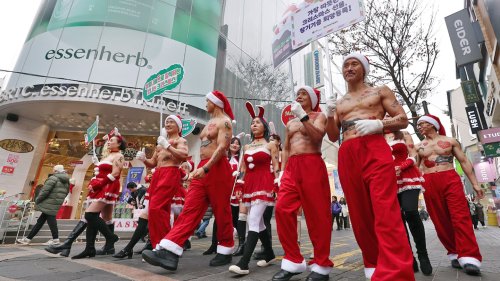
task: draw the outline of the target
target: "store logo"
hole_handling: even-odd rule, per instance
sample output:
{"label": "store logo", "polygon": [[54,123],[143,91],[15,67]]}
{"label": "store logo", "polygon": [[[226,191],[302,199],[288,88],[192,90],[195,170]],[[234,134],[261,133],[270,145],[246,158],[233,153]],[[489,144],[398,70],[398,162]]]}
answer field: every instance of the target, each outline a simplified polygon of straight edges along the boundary
{"label": "store logo", "polygon": [[113,52],[106,50],[106,46],[103,46],[99,49],[75,49],[71,48],[65,49],[52,49],[48,51],[45,55],[45,60],[49,60],[56,59],[54,60],[69,59],[84,59],[101,60],[112,61],[117,63],[134,64],[139,67],[143,67],[148,66],[149,60],[143,56],[141,52],[137,52],[137,54],[126,54],[119,52]]}
{"label": "store logo", "polygon": [[34,147],[29,143],[25,141],[16,139],[5,139],[0,141],[0,147],[8,151],[18,153],[27,153],[33,151]]}

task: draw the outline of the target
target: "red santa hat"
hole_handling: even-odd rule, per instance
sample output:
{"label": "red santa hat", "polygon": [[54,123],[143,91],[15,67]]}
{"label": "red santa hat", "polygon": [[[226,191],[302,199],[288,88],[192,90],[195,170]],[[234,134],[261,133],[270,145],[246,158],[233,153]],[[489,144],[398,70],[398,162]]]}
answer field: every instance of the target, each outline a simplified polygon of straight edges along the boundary
{"label": "red santa hat", "polygon": [[179,129],[179,136],[182,136],[182,120],[180,116],[178,115],[169,115],[165,120],[165,126],[168,119],[172,119],[177,125]]}
{"label": "red santa hat", "polygon": [[364,69],[364,77],[366,78],[370,71],[370,67],[368,58],[364,55],[360,53],[352,53],[344,57],[343,62],[343,64],[349,59],[353,58],[359,61],[362,65]]}
{"label": "red santa hat", "polygon": [[211,92],[209,92],[206,96],[206,98],[212,102],[217,106],[220,108],[222,108],[226,115],[231,119],[233,123],[235,123],[234,116],[229,102],[223,93],[219,91],[215,90]]}
{"label": "red santa hat", "polygon": [[446,136],[446,133],[444,128],[439,118],[436,116],[430,114],[426,114],[418,119],[417,124],[421,123],[422,122],[427,122],[431,124],[435,127],[439,134],[440,135]]}
{"label": "red santa hat", "polygon": [[308,94],[311,100],[313,111],[319,112],[320,95],[321,93],[320,91],[309,86],[304,85],[297,88],[296,93],[297,93],[301,90],[305,90]]}

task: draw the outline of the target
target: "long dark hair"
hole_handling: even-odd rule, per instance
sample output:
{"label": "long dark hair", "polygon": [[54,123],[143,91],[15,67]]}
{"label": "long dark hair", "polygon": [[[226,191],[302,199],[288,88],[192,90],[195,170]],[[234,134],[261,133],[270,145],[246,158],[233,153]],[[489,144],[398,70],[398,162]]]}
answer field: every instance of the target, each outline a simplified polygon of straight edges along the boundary
{"label": "long dark hair", "polygon": [[[252,119],[252,121],[257,118],[260,120],[264,127],[264,136],[263,136],[266,141],[269,142],[270,134],[270,129],[268,124],[263,118],[259,117],[256,117]],[[251,140],[252,142],[254,140],[254,136],[252,131],[251,133]]]}
{"label": "long dark hair", "polygon": [[282,151],[281,137],[277,134],[271,134],[270,139],[271,137],[274,138],[276,141],[277,139],[279,143],[278,147],[279,151]]}
{"label": "long dark hair", "polygon": [[237,137],[233,137],[230,142],[231,145],[234,141],[237,141],[240,147],[238,151],[235,155],[232,155],[232,153],[230,149],[229,148],[228,155],[228,159],[232,159],[230,158],[234,156],[235,157],[239,160],[239,156],[241,151],[241,140]]}

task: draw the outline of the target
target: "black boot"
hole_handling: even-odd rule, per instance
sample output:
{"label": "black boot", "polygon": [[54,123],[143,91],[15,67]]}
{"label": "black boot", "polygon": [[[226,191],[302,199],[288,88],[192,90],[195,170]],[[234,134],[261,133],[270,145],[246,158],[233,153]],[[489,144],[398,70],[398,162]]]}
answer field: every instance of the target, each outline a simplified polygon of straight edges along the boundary
{"label": "black boot", "polygon": [[259,238],[264,248],[264,259],[258,261],[257,264],[260,267],[265,267],[269,265],[275,259],[275,255],[273,249],[272,250],[271,238],[269,235],[269,231],[265,230],[260,232],[259,234]]}
{"label": "black boot", "polygon": [[179,258],[179,256],[169,251],[164,249],[154,251],[150,250],[145,250],[142,254],[142,258],[147,262],[152,265],[161,267],[168,270],[174,271],[177,269]]}
{"label": "black boot", "polygon": [[413,271],[415,272],[419,272],[419,269],[417,259],[416,261],[415,257],[413,257]]}
{"label": "black boot", "polygon": [[[97,250],[96,255],[105,255],[114,254],[115,252],[114,244],[117,240],[118,242],[118,238],[114,233],[114,223],[110,224],[106,224],[102,218],[99,219],[105,224],[105,228],[100,224],[100,232],[106,237],[106,241],[104,246],[99,250]],[[107,238],[110,237],[114,237],[112,236],[116,236],[116,240],[114,241],[113,242],[114,238],[110,239]],[[109,233],[106,231],[101,231],[101,229],[108,229]]]}
{"label": "black boot", "polygon": [[191,241],[188,239],[187,239],[184,244],[183,246],[183,250],[187,250],[191,249]]}
{"label": "black boot", "polygon": [[249,274],[249,269],[248,265],[252,254],[256,246],[259,235],[257,232],[253,231],[249,231],[243,255],[240,260],[236,265],[232,265],[229,267],[229,271],[239,275],[244,275]]}
{"label": "black boot", "polygon": [[238,246],[236,250],[233,254],[233,256],[239,256],[243,255],[244,250],[245,246],[245,242],[246,226],[246,221],[238,220],[237,226],[237,230],[239,241],[239,242]]}
{"label": "black boot", "polygon": [[426,247],[425,229],[419,215],[418,211],[406,211],[405,214],[405,218],[408,223],[409,229],[413,237],[417,251],[418,258],[420,265],[420,269],[424,275],[428,276],[432,274],[432,270],[433,270],[432,266],[428,257],[428,253]]}
{"label": "black boot", "polygon": [[99,217],[99,213],[85,213],[85,218],[88,222],[88,226],[86,232],[86,245],[84,251],[77,255],[72,257],[72,259],[82,259],[88,257],[90,258],[95,256],[96,255],[95,244],[95,240],[98,232],[97,227],[96,219]]}
{"label": "black boot", "polygon": [[123,258],[127,255],[129,259],[132,257],[132,252],[133,248],[140,239],[146,234],[147,234],[148,229],[147,228],[148,224],[148,220],[141,218],[139,218],[137,227],[133,234],[132,238],[122,251],[115,255],[113,255],[113,257],[118,258]]}
{"label": "black boot", "polygon": [[[266,231],[268,232],[268,236],[270,239],[270,244],[272,248],[272,238],[271,240],[272,235],[271,222],[273,211],[274,206],[267,206],[263,216],[264,220],[264,223],[266,227]],[[265,249],[263,245],[261,245],[261,247],[260,251],[255,252],[253,256],[254,259],[259,261],[261,260],[265,260],[266,256],[265,255]]]}
{"label": "black boot", "polygon": [[143,251],[148,250],[153,250],[153,249],[150,239],[148,239],[145,244],[143,248],[141,250],[134,252],[137,254],[142,254]]}
{"label": "black boot", "polygon": [[217,248],[217,244],[213,244],[213,242],[210,247],[204,252],[203,251],[203,255],[210,255],[216,253]]}
{"label": "black boot", "polygon": [[86,229],[87,225],[87,223],[83,221],[79,221],[78,223],[72,231],[64,242],[63,244],[56,246],[50,246],[45,248],[45,250],[51,253],[56,254],[60,253],[61,257],[62,256],[68,257],[71,249],[72,244],[82,232]]}
{"label": "black boot", "polygon": [[210,261],[209,265],[214,267],[217,266],[227,265],[227,264],[231,263],[232,259],[232,255],[230,254],[227,255],[223,254],[217,253],[215,257],[211,260]]}

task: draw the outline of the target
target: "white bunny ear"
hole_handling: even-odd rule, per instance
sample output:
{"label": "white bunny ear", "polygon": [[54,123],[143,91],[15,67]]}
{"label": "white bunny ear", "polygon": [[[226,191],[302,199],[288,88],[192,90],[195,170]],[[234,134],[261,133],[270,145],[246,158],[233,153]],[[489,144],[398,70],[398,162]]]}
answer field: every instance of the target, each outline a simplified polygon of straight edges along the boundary
{"label": "white bunny ear", "polygon": [[239,133],[237,136],[236,134],[236,138],[240,139],[241,141],[241,139],[245,134],[246,133],[243,132]]}
{"label": "white bunny ear", "polygon": [[115,126],[114,128],[114,135],[120,135],[120,134],[117,128]]}
{"label": "white bunny ear", "polygon": [[271,120],[269,123],[270,132],[272,135],[276,134],[276,129],[274,124]]}
{"label": "white bunny ear", "polygon": [[248,140],[251,140],[251,135],[249,134],[247,134],[245,135]]}

